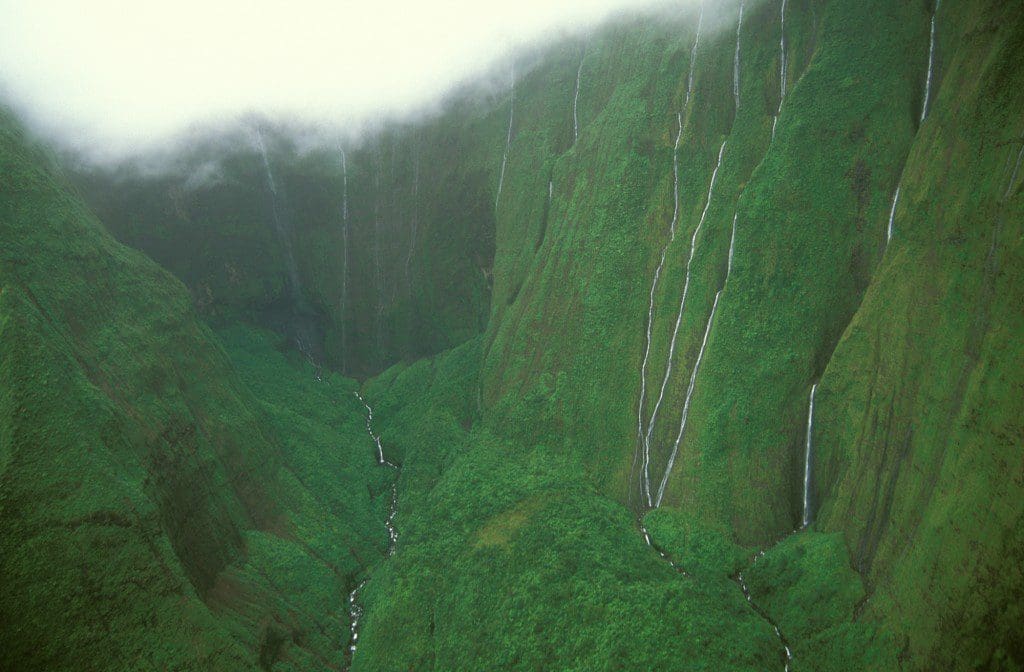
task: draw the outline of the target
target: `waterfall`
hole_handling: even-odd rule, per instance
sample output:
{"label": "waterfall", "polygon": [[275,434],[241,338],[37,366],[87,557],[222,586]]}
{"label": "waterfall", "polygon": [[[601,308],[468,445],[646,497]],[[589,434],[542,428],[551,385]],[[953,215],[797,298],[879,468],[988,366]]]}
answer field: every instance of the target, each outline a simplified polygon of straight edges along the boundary
{"label": "waterfall", "polygon": [[500,200],[510,148],[513,127],[515,104],[515,74],[513,66],[511,76],[511,97],[509,115],[509,121],[507,133],[506,144],[499,175],[495,205],[496,210]]}
{"label": "waterfall", "polygon": [[731,272],[733,265],[734,251],[737,219],[739,214],[735,212],[732,227],[728,257],[726,280],[726,284],[731,276]]}
{"label": "waterfall", "polygon": [[377,297],[377,301],[374,332],[376,345],[378,352],[378,357],[383,358],[383,324],[384,302],[384,280],[382,262],[381,237],[380,233],[381,223],[380,205],[381,179],[383,159],[378,152],[374,183],[374,281]]}
{"label": "waterfall", "polygon": [[743,18],[744,5],[741,1],[739,9],[739,15],[736,36],[736,42],[734,58],[734,77],[733,88],[735,103],[735,108],[738,113],[740,105],[740,78],[741,34]]}
{"label": "waterfall", "polygon": [[779,111],[781,112],[782,103],[785,97],[787,90],[787,57],[785,35],[785,26],[786,8],[787,0],[782,0],[780,14],[780,24],[781,28],[780,33],[780,98]]}
{"label": "waterfall", "polygon": [[690,249],[686,267],[684,286],[681,300],[670,343],[670,347],[665,372],[657,400],[655,404],[649,421],[645,438],[645,445],[649,446],[659,412],[672,371],[672,364],[691,279],[691,268],[695,253],[697,239],[706,219],[724,152],[727,142],[723,141],[718,154],[717,164],[712,174],[707,199],[697,226],[692,236]]}
{"label": "waterfall", "polygon": [[284,252],[286,267],[292,298],[296,309],[303,304],[303,294],[299,275],[292,246],[290,227],[286,218],[282,213],[278,201],[278,188],[273,173],[261,129],[257,126],[255,130],[255,138],[258,150],[261,156],[268,187],[271,193],[271,206],[273,222]]}
{"label": "waterfall", "polygon": [[584,59],[581,57],[576,79],[573,107],[574,140],[574,144],[578,139],[578,104],[580,89],[581,77]]}
{"label": "waterfall", "polygon": [[348,651],[348,656],[350,660],[357,649],[359,630],[359,624],[364,611],[358,601],[359,594],[369,579],[364,579],[349,593],[348,600],[350,620],[350,633]]}
{"label": "waterfall", "polygon": [[[364,579],[349,593],[350,635],[348,650],[348,664],[343,669],[348,670],[351,666],[351,660],[357,648],[359,632],[359,626],[364,610],[358,601],[359,595],[369,579]],[[378,465],[388,467],[400,473],[400,467],[396,464],[389,461],[384,457],[380,436],[373,430],[373,410],[358,391],[353,394],[363,405],[366,410],[366,426],[367,432],[375,444]],[[391,486],[391,496],[388,513],[385,523],[389,539],[385,557],[391,557],[395,552],[398,540],[398,533],[394,523],[397,512],[397,481]]]}
{"label": "waterfall", "polygon": [[810,392],[805,443],[805,459],[803,493],[803,504],[802,527],[807,528],[811,522],[812,514],[810,497],[813,441],[812,440],[814,407],[817,383],[813,384]]}
{"label": "waterfall", "polygon": [[419,219],[419,202],[418,198],[420,170],[419,153],[418,143],[413,145],[413,177],[411,190],[412,200],[412,214],[410,220],[410,235],[408,248],[405,263],[405,271],[407,286],[410,292],[412,288],[411,273],[411,264],[415,249],[417,238]]}
{"label": "waterfall", "polygon": [[920,122],[923,123],[927,117],[933,82],[935,52],[936,30],[936,16],[941,0],[936,0],[931,17],[930,24],[930,39],[928,65],[924,96],[920,118]]}
{"label": "waterfall", "polygon": [[711,312],[708,319],[700,349],[692,370],[681,417],[680,428],[660,484],[656,501],[655,507],[660,506],[685,431],[688,415],[698,373],[706,348],[722,290],[719,290],[716,294]]}
{"label": "waterfall", "polygon": [[689,105],[693,90],[696,56],[702,30],[704,8],[704,4],[702,0],[700,7],[697,30],[693,44],[691,49],[686,96],[684,107]]}
{"label": "waterfall", "polygon": [[341,147],[342,175],[343,181],[342,216],[342,254],[343,258],[341,299],[340,312],[341,364],[342,371],[347,370],[347,321],[346,317],[348,297],[347,288],[349,273],[349,220],[348,197],[347,158],[345,150]]}
{"label": "waterfall", "polygon": [[774,140],[779,116],[780,116],[787,89],[787,59],[785,33],[786,0],[782,0],[780,14],[780,98],[778,108],[772,122],[771,139]]}
{"label": "waterfall", "polygon": [[901,189],[901,185],[898,185],[896,189],[892,203],[887,227],[886,238],[886,244],[888,244],[892,237],[894,230],[894,223],[896,211]]}
{"label": "waterfall", "polygon": [[644,406],[646,399],[646,386],[647,370],[652,340],[655,294],[666,259],[668,248],[674,240],[679,212],[679,185],[678,152],[683,131],[682,111],[677,116],[678,129],[673,152],[673,185],[674,211],[670,226],[670,240],[662,247],[660,259],[653,278],[650,293],[645,348],[641,371],[641,389],[638,413],[638,438],[643,456],[641,488],[642,494],[646,497],[648,506],[652,506],[649,478],[649,442],[646,438],[643,429]]}

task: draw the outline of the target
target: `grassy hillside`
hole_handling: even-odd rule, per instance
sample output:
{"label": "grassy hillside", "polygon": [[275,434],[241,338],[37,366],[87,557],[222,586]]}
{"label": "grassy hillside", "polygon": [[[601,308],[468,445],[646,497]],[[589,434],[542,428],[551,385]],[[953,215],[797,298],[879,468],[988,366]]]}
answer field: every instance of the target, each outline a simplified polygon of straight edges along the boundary
{"label": "grassy hillside", "polygon": [[241,379],[209,330],[198,321],[181,284],[139,253],[114,242],[68,189],[52,163],[5,115],[0,126],[0,368],[4,382],[0,396],[0,559],[5,579],[0,604],[0,667],[7,669],[306,669],[338,666],[347,628],[343,597],[359,575],[381,557],[386,543],[379,510],[367,493],[381,486],[352,382],[333,376],[316,385],[311,372],[278,352],[270,337],[232,332],[229,342],[244,375]]}

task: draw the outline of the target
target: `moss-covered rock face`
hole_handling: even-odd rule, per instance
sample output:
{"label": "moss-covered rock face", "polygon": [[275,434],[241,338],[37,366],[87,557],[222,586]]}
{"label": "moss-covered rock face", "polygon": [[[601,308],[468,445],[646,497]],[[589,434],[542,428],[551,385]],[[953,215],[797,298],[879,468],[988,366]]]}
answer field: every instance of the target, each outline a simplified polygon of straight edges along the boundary
{"label": "moss-covered rock face", "polygon": [[[120,659],[161,665],[303,669],[346,665],[346,592],[367,575],[355,670],[598,669],[782,669],[785,644],[794,670],[897,669],[1019,669],[1024,663],[1021,635],[1024,394],[1022,225],[1024,221],[1024,13],[1016,4],[982,0],[917,3],[763,0],[638,18],[518,59],[514,92],[464,93],[429,121],[393,127],[342,149],[300,143],[291,129],[266,127],[196,144],[163,172],[77,170],[76,184],[110,231],[178,275],[218,336],[196,322],[185,290],[152,263],[113,242],[11,130],[4,131],[1,364],[6,385],[0,398],[0,516],[11,531],[0,542],[14,587],[1,600],[9,660],[60,668],[79,648],[101,667],[113,640]],[[376,469],[352,382],[325,372],[320,383],[297,351],[362,378],[390,459],[400,463],[397,553],[384,563],[387,475]],[[56,641],[44,634],[53,621],[71,634]],[[185,620],[188,636],[160,627]]]}
{"label": "moss-covered rock face", "polygon": [[254,120],[239,128],[197,139],[155,170],[148,160],[98,170],[79,167],[73,174],[88,202],[107,227],[122,242],[143,250],[187,284],[199,314],[218,325],[243,321],[279,332],[313,358],[351,375],[366,376],[402,359],[412,360],[444,350],[481,332],[486,322],[494,248],[490,166],[472,157],[488,154],[480,135],[489,130],[476,105],[462,104],[433,124],[392,128],[365,142],[313,146],[299,131]]}

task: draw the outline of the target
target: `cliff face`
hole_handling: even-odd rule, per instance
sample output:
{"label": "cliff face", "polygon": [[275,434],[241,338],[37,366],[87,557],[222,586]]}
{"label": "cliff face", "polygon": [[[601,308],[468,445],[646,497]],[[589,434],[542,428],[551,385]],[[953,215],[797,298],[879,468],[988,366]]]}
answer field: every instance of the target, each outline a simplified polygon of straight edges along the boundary
{"label": "cliff face", "polygon": [[[388,129],[354,146],[298,151],[285,130],[264,130],[265,164],[251,137],[201,151],[162,177],[80,172],[77,183],[110,229],[184,279],[201,313],[219,325],[247,322],[275,328],[324,363],[361,376],[403,359],[367,384],[389,450],[402,459],[399,553],[378,570],[366,591],[367,617],[356,669],[593,669],[614,662],[637,669],[670,669],[682,660],[760,670],[774,664],[778,643],[764,619],[753,618],[732,578],[746,570],[752,595],[810,669],[1012,669],[1024,659],[1019,631],[1022,482],[1021,258],[1024,16],[1019,6],[984,0],[932,3],[791,1],[744,3],[637,19],[518,60],[513,92],[463,98],[427,122]],[[202,529],[271,529],[282,514],[242,481],[225,477]],[[202,592],[245,546],[234,531],[182,570]],[[660,504],[646,519],[654,539],[702,581],[687,584],[644,546],[630,516]],[[265,467],[261,452],[233,451],[217,446],[227,475]],[[153,505],[168,499],[189,463],[163,461],[167,475]],[[157,435],[167,442],[204,441],[165,421]],[[263,398],[277,389],[253,367]],[[750,552],[772,548],[752,569]]]}
{"label": "cliff face", "polygon": [[487,121],[479,118],[478,103],[452,104],[447,114],[430,124],[390,127],[366,141],[311,146],[299,131],[254,120],[244,127],[193,140],[175,159],[155,170],[144,161],[102,170],[79,168],[74,176],[88,202],[108,229],[123,242],[143,250],[188,284],[200,315],[218,325],[243,320],[285,334],[305,353],[343,372],[364,377],[400,360],[412,360],[444,350],[482,331],[486,320],[493,255],[493,211],[489,204],[489,166],[476,157],[486,153]]}
{"label": "cliff face", "polygon": [[[0,665],[6,669],[129,668],[248,669],[284,654],[309,665],[338,657],[342,642],[331,633],[345,620],[341,597],[362,564],[380,553],[381,532],[366,490],[374,466],[349,383],[336,383],[335,398],[322,404],[343,404],[344,428],[330,432],[337,455],[318,456],[323,478],[305,478],[312,449],[281,433],[274,408],[256,397],[239,378],[208,328],[197,320],[182,284],[142,255],[115,242],[68,189],[52,164],[5,116],[0,127],[0,237],[0,366],[4,382],[0,405],[0,562],[4,569]],[[328,545],[321,528],[337,532]],[[337,491],[348,488],[341,507]]]}

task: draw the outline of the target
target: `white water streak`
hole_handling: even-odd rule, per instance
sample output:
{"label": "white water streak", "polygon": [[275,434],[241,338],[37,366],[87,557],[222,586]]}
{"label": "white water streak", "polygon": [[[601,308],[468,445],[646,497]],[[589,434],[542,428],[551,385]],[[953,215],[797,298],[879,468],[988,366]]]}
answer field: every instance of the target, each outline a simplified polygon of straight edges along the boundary
{"label": "white water streak", "polygon": [[686,96],[684,107],[688,105],[692,95],[694,83],[695,66],[697,51],[700,40],[702,29],[704,9],[703,0],[700,5],[700,9],[696,35],[691,49]]}
{"label": "white water streak", "polygon": [[785,30],[785,21],[787,0],[782,0],[780,14],[781,25],[780,36],[780,94],[779,113],[781,113],[782,104],[784,100],[787,90],[787,60]]}
{"label": "white water streak", "polygon": [[678,336],[685,307],[691,280],[691,269],[697,243],[697,239],[706,219],[724,152],[726,144],[724,140],[719,151],[716,166],[712,174],[706,203],[697,226],[692,236],[690,249],[686,267],[684,286],[671,340],[665,372],[657,400],[654,406],[648,425],[645,437],[645,445],[649,445],[653,434],[659,412],[672,371],[672,364],[674,359]]}
{"label": "white water streak", "polygon": [[417,238],[419,221],[419,201],[418,197],[420,173],[420,163],[419,148],[418,144],[414,144],[413,149],[413,177],[411,190],[413,211],[410,220],[410,235],[408,248],[405,263],[405,273],[407,286],[410,292],[412,291],[411,270],[411,264],[417,242]]}
{"label": "white water streak", "polygon": [[255,130],[255,138],[262,160],[269,189],[271,193],[271,204],[272,216],[275,228],[281,240],[285,255],[286,269],[288,273],[292,298],[297,308],[302,302],[303,292],[291,241],[290,228],[281,213],[278,201],[278,190],[269,159],[269,157],[262,134],[261,129],[257,126]]}
{"label": "white water streak", "polygon": [[736,36],[736,42],[734,60],[734,78],[733,87],[736,111],[738,112],[740,105],[740,77],[741,35],[744,7],[742,1],[739,8],[739,15]]}
{"label": "white water streak", "polygon": [[652,504],[649,475],[650,447],[649,442],[643,430],[644,406],[646,399],[646,382],[652,339],[652,330],[654,315],[655,294],[666,259],[668,248],[674,240],[679,216],[679,182],[678,153],[683,131],[683,115],[681,111],[677,115],[678,130],[673,151],[673,185],[674,211],[670,226],[670,240],[662,247],[660,259],[653,278],[650,293],[645,349],[641,372],[641,392],[638,413],[638,439],[641,443],[643,457],[642,470],[641,493],[646,499],[649,508]]}
{"label": "white water streak", "polygon": [[574,144],[578,139],[578,133],[579,129],[578,124],[578,103],[580,91],[581,77],[584,60],[581,58],[576,78],[575,89],[573,104]]}
{"label": "white water streak", "polygon": [[346,371],[347,348],[347,318],[346,314],[348,301],[347,288],[349,273],[349,218],[348,195],[347,160],[346,151],[342,147],[341,152],[343,181],[342,222],[342,252],[343,260],[340,314],[341,330],[341,370]]}
{"label": "white water streak", "polygon": [[920,119],[921,124],[925,121],[929,110],[929,105],[933,81],[935,54],[936,32],[936,16],[939,8],[940,0],[936,0],[930,23],[930,40],[928,66],[925,90]]}
{"label": "white water streak", "polygon": [[901,190],[901,185],[898,185],[894,195],[887,226],[886,239],[886,243],[888,244],[892,237],[894,232],[894,221]]}
{"label": "white water streak", "polygon": [[780,99],[776,113],[773,117],[771,132],[771,141],[775,139],[778,120],[781,113],[784,100],[786,95],[787,85],[787,60],[785,30],[785,21],[787,0],[782,0],[780,13]]}
{"label": "white water streak", "polygon": [[711,312],[708,319],[701,346],[691,374],[680,422],[680,428],[660,484],[656,501],[655,507],[660,506],[666,487],[677,457],[681,441],[684,435],[693,393],[695,389],[695,384],[699,370],[706,348],[722,290],[719,290],[716,294]]}
{"label": "white water streak", "polygon": [[515,73],[513,67],[511,75],[511,95],[509,115],[509,121],[506,141],[506,145],[500,170],[495,205],[496,210],[500,200],[507,163],[509,155],[513,128],[515,105]]}
{"label": "white water streak", "polygon": [[810,497],[813,439],[813,425],[814,409],[817,383],[813,384],[810,392],[805,443],[805,461],[803,491],[803,506],[802,527],[807,528],[810,524],[812,515]]}
{"label": "white water streak", "polygon": [[[359,633],[359,624],[365,611],[358,601],[359,595],[369,579],[364,579],[349,595],[350,630],[349,653],[349,666],[343,669],[349,669],[351,665],[351,659],[357,648]],[[354,395],[363,405],[366,410],[366,428],[377,449],[377,457],[378,465],[386,466],[398,472],[399,467],[384,457],[380,436],[373,430],[373,410],[357,390]],[[394,523],[397,513],[397,482],[392,484],[388,515],[385,521],[389,539],[386,554],[390,558],[395,552],[398,540],[398,533]]]}
{"label": "white water streak", "polygon": [[727,268],[726,283],[727,283],[731,275],[733,264],[737,223],[738,213],[735,213],[732,225]]}

